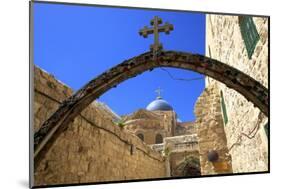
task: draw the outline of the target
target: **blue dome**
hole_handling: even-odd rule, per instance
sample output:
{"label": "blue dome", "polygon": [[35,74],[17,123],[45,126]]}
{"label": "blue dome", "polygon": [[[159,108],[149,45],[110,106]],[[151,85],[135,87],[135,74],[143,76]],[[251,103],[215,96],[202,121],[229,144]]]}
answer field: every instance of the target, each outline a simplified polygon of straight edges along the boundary
{"label": "blue dome", "polygon": [[169,103],[161,98],[162,97],[157,97],[157,99],[151,102],[146,108],[146,110],[153,111],[172,111],[173,109],[171,105],[169,105]]}

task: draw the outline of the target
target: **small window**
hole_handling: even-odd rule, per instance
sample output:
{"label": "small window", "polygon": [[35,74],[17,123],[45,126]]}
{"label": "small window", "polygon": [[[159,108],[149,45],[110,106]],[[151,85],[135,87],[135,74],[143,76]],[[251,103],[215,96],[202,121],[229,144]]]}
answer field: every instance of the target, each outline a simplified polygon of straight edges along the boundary
{"label": "small window", "polygon": [[251,59],[252,53],[253,55],[257,43],[260,38],[259,34],[258,33],[254,22],[252,18],[253,17],[247,16],[239,16],[239,24],[242,37],[244,41],[247,52],[249,59]]}
{"label": "small window", "polygon": [[221,107],[223,112],[223,116],[224,124],[226,125],[228,121],[227,113],[226,109],[225,100],[224,102],[223,92],[222,91],[220,92],[221,98]]}
{"label": "small window", "polygon": [[144,140],[144,135],[140,133],[136,135],[142,140],[143,142]]}
{"label": "small window", "polygon": [[163,138],[161,134],[157,134],[156,136],[155,143],[158,144],[163,143]]}

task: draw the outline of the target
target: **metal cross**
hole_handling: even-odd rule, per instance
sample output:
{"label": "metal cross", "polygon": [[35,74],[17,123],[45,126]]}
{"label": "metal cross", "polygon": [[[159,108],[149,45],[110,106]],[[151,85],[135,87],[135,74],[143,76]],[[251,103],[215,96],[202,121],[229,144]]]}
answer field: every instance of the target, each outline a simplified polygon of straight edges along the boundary
{"label": "metal cross", "polygon": [[154,27],[148,28],[147,26],[143,26],[145,27],[139,31],[139,34],[145,38],[150,34],[154,34],[154,44],[151,45],[149,49],[153,51],[154,58],[156,58],[156,53],[163,49],[163,47],[161,43],[159,41],[159,32],[164,32],[167,34],[168,34],[174,29],[172,24],[169,24],[167,21],[164,25],[160,26],[161,23],[162,25],[162,19],[157,16],[155,16],[150,22],[150,24]]}
{"label": "metal cross", "polygon": [[154,91],[159,95],[157,97],[158,99],[161,98],[161,91],[163,91],[159,86],[157,90]]}

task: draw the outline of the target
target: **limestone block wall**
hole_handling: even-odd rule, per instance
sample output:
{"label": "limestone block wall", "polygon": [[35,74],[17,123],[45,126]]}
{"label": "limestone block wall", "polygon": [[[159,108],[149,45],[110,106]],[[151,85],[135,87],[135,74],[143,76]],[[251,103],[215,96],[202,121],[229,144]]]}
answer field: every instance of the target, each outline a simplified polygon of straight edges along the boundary
{"label": "limestone block wall", "polygon": [[173,111],[153,111],[156,113],[163,116],[163,122],[165,130],[170,134],[166,136],[173,136],[175,135],[175,131],[177,122],[176,117],[176,113]]}
{"label": "limestone block wall", "polygon": [[[197,135],[195,134],[191,134],[193,135],[187,135],[168,137],[164,138],[164,142],[160,144],[156,144],[150,145],[151,148],[163,154],[166,158],[167,168],[166,166],[167,175],[173,176],[192,176],[190,175],[184,175],[183,173],[182,166],[179,172],[178,168],[179,168],[180,163],[181,165],[189,156],[193,156],[194,158],[199,159],[199,152]],[[199,163],[197,167],[200,167]]]}
{"label": "limestone block wall", "polygon": [[53,76],[48,74],[42,70],[36,67],[34,67],[34,90],[33,103],[34,125],[34,133],[39,130],[40,127],[46,119],[54,113],[59,106],[60,101],[61,102],[72,94],[72,90],[70,88],[63,84],[57,81]]}
{"label": "limestone block wall", "polygon": [[150,145],[151,144],[156,144],[156,137],[157,135],[161,135],[163,139],[167,134],[166,130],[162,129],[163,130],[157,129],[153,128],[155,129],[139,129],[135,131],[135,133],[136,135],[141,133],[144,137],[144,141],[145,143]]}
{"label": "limestone block wall", "polygon": [[198,145],[198,141],[196,133],[191,135],[184,135],[180,136],[168,137],[164,138],[164,142],[160,144],[157,144],[149,145],[151,148],[166,155],[167,155],[172,152],[174,153],[181,152],[185,152],[187,153],[197,151],[199,150]]}
{"label": "limestone block wall", "polygon": [[177,125],[175,129],[175,136],[185,135],[189,135],[197,133],[196,132],[195,127],[195,123],[193,122],[177,122]]}
{"label": "limestone block wall", "polygon": [[[125,118],[125,129],[135,134],[135,135],[142,134],[144,138],[144,142],[147,144],[155,144],[157,135],[161,135],[162,138],[174,136],[175,132],[176,124],[176,115],[174,111],[152,111],[152,112],[145,110],[141,110],[146,113],[151,114],[153,114],[153,118],[150,114],[150,116],[145,115],[138,117],[137,118],[131,115],[130,117],[130,115]],[[138,113],[141,114],[140,110]]]}
{"label": "limestone block wall", "polygon": [[[261,113],[258,108],[254,107],[252,103],[247,101],[244,97],[235,91],[226,87],[225,85],[207,77],[206,81],[207,87],[212,84],[216,83],[224,98],[227,113],[228,121],[224,128],[226,133],[227,143],[232,159],[232,163],[233,173],[245,172],[268,171],[268,140],[265,132],[264,125],[268,122],[268,118]],[[240,70],[254,78],[266,87],[268,87],[268,18],[260,17],[252,17],[260,38],[250,60],[247,54],[244,42],[242,38],[237,16],[207,15],[206,20],[206,55],[230,65]]]}
{"label": "limestone block wall", "polygon": [[198,139],[196,134],[191,134],[193,135],[186,135],[170,137],[166,137],[164,140],[164,149],[166,149],[170,152],[180,152],[184,151],[187,152],[198,151]]}
{"label": "limestone block wall", "polygon": [[[220,104],[220,98],[218,89],[216,85],[212,85],[205,89],[196,102],[195,109],[197,133],[199,148],[201,171],[201,175],[219,174],[228,173],[232,173],[231,158],[228,151],[227,142],[226,136],[223,123],[223,119]],[[215,163],[208,160],[208,153],[211,151],[216,151],[218,154],[218,159]]]}
{"label": "limestone block wall", "polygon": [[131,120],[130,123],[126,124],[125,129],[135,135],[142,134],[144,139],[143,141],[147,144],[155,144],[156,142],[156,136],[161,134],[162,138],[169,136],[170,134],[164,127],[163,121],[162,120],[144,119],[138,119],[136,120]]}
{"label": "limestone block wall", "polygon": [[[198,140],[196,134],[192,134],[194,135],[184,135],[180,136],[168,137],[164,139],[163,152],[167,158],[169,162],[169,172],[171,176],[192,176],[190,175],[183,175],[184,171],[183,170],[179,171],[178,169],[180,164],[181,164],[190,156],[192,156],[198,159],[199,159],[198,146]],[[197,166],[200,167],[200,165]]]}
{"label": "limestone block wall", "polygon": [[159,143],[161,144],[155,144],[149,145],[152,149],[158,152],[163,153],[164,153],[164,143]]}
{"label": "limestone block wall", "polygon": [[[92,182],[136,179],[157,178],[165,177],[165,161],[161,155],[146,145],[137,137],[116,126],[112,120],[112,115],[107,115],[104,110],[100,110],[96,103],[93,103],[83,111],[56,140],[39,164],[35,167],[34,174],[35,185],[43,185]],[[34,85],[35,89],[34,100],[34,129],[37,130],[40,126],[56,109],[61,101],[71,94],[71,90],[66,86],[57,81],[51,76],[38,68],[35,68],[34,75]]]}

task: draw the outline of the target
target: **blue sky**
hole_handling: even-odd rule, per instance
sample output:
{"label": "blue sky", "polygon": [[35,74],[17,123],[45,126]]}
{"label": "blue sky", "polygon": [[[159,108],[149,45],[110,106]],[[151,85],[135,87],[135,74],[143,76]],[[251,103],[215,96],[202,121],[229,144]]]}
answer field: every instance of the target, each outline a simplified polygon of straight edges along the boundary
{"label": "blue sky", "polygon": [[[174,24],[174,30],[168,35],[161,33],[160,40],[163,45],[165,50],[172,50],[183,51],[201,54],[205,54],[205,15],[200,13],[179,12],[132,9],[101,7],[70,5],[53,4],[35,3],[34,8],[34,64],[52,74],[58,79],[70,87],[74,90],[78,90],[89,81],[103,72],[127,59],[145,52],[149,50],[149,46],[153,43],[153,35],[146,38],[139,36],[138,31],[145,26],[150,26],[150,20],[156,15],[162,18],[163,22],[167,22]],[[144,108],[157,97],[155,91],[159,86],[163,90],[162,97],[171,104],[181,120],[186,121],[194,120],[193,108],[195,103],[205,86],[204,79],[188,82],[172,80],[166,72],[160,69],[155,69],[151,72],[146,72],[139,76],[122,83],[115,88],[110,90],[99,98],[100,101],[104,102],[118,114],[122,115],[130,113],[140,108]],[[166,68],[174,77],[181,78],[195,78],[204,76],[191,71],[170,68]]]}

